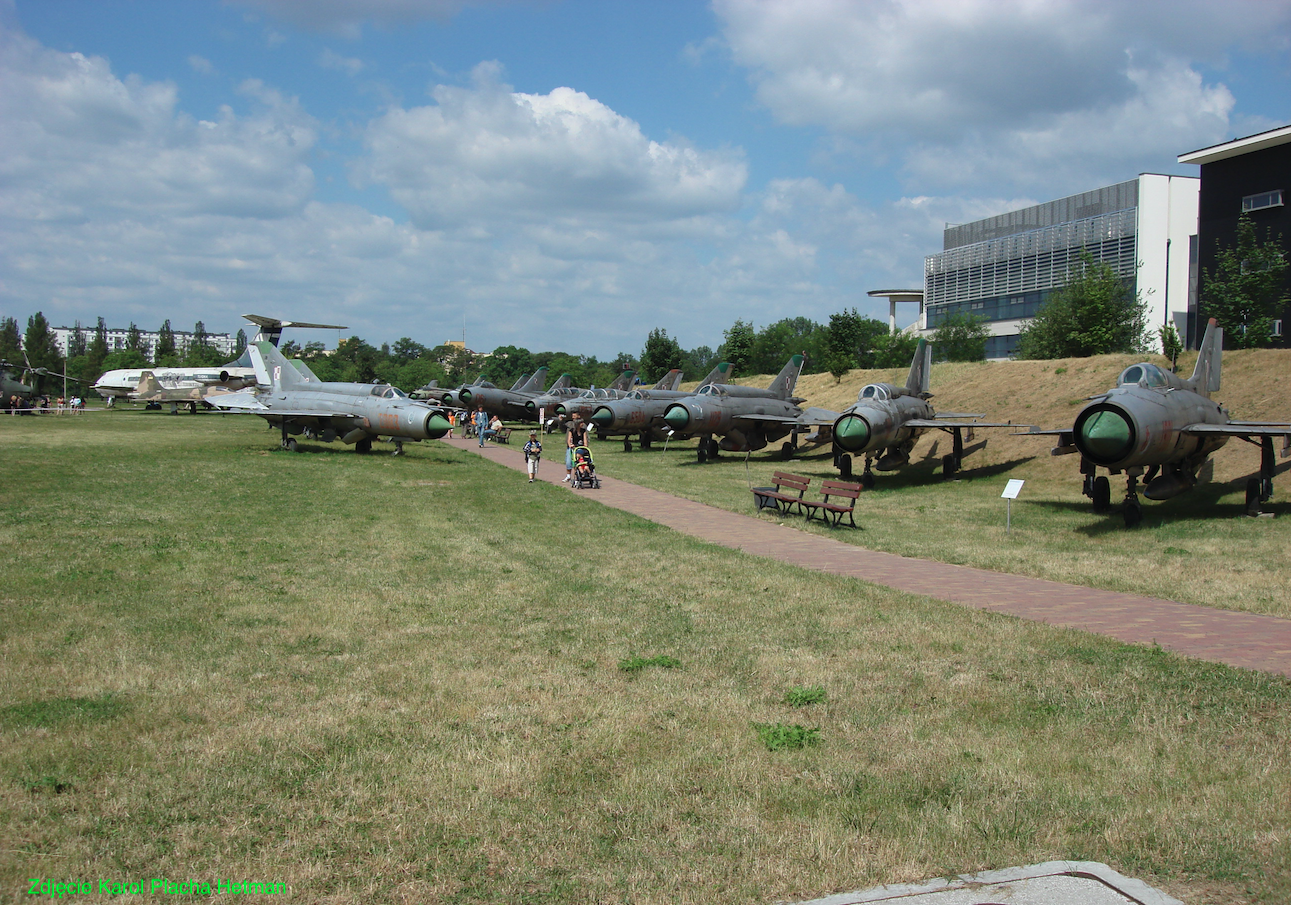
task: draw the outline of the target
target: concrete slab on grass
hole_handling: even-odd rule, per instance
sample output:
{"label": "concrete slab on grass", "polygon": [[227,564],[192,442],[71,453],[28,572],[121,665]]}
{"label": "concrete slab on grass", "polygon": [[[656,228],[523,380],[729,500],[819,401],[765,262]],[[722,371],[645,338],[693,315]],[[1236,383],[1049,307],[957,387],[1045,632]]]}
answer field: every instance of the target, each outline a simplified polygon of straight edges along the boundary
{"label": "concrete slab on grass", "polygon": [[921,884],[884,886],[812,900],[801,905],[952,905],[1185,905],[1180,901],[1157,890],[1138,880],[1121,875],[1103,863],[1057,861],[962,876],[949,880],[942,878]]}

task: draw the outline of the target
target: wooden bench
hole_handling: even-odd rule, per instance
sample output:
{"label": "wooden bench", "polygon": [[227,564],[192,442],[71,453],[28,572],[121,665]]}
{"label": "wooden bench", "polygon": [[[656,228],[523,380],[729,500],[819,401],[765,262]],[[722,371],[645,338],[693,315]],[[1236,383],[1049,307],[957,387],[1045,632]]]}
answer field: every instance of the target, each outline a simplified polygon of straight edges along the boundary
{"label": "wooden bench", "polygon": [[494,432],[492,439],[498,443],[509,443],[509,438],[513,429],[509,428],[503,428]]}
{"label": "wooden bench", "polygon": [[[804,511],[807,519],[811,520],[816,512],[820,512],[822,520],[829,522],[832,517],[832,527],[839,527],[843,515],[847,515],[851,527],[858,527],[854,521],[853,512],[856,501],[862,491],[862,484],[833,480],[824,480],[821,486],[822,501],[798,500],[800,511]],[[831,497],[845,500],[845,502],[831,502]]]}
{"label": "wooden bench", "polygon": [[[798,504],[800,513],[804,494],[810,482],[810,477],[777,471],[773,476],[773,487],[759,487],[751,489],[759,510],[774,506],[778,512],[784,513],[789,511],[793,505]],[[796,491],[796,496],[791,493],[785,491]]]}

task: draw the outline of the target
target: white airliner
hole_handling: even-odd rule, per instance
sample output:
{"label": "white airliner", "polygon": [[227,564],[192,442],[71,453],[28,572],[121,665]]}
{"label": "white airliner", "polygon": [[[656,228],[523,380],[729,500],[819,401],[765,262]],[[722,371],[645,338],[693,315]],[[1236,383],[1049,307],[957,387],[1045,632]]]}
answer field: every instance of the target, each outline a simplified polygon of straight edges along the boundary
{"label": "white airliner", "polygon": [[[118,398],[127,397],[137,392],[144,373],[149,371],[163,384],[173,381],[181,381],[208,386],[236,384],[240,379],[246,387],[256,384],[255,371],[248,351],[244,350],[239,358],[218,367],[191,367],[155,368],[149,367],[111,370],[103,374],[92,388],[108,400],[107,404],[110,408]],[[350,329],[344,326],[281,320],[258,315],[243,315],[246,319],[261,328],[253,341],[268,341],[277,346],[283,327],[295,327],[309,329]]]}

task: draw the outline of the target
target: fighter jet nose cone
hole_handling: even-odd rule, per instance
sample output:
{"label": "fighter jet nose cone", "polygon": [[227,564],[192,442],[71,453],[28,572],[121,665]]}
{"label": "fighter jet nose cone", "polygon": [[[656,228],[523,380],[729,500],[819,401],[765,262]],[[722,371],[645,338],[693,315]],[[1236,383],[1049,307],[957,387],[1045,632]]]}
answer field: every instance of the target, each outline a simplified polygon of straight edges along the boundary
{"label": "fighter jet nose cone", "polygon": [[1076,426],[1074,439],[1077,447],[1085,457],[1099,464],[1118,462],[1130,453],[1134,444],[1134,431],[1126,415],[1114,409],[1101,408],[1080,417]]}
{"label": "fighter jet nose cone", "polygon": [[611,426],[613,422],[613,413],[606,407],[602,406],[597,408],[592,414],[589,419],[593,425],[599,428],[607,428]]}
{"label": "fighter jet nose cone", "polygon": [[846,415],[839,418],[834,427],[834,443],[849,453],[859,451],[865,448],[869,442],[871,434],[868,423],[861,417],[853,415]]}
{"label": "fighter jet nose cone", "polygon": [[434,412],[426,418],[426,432],[429,439],[437,439],[441,438],[447,434],[451,426],[445,417],[439,412]]}
{"label": "fighter jet nose cone", "polygon": [[664,420],[673,431],[683,431],[689,426],[690,420],[690,414],[686,407],[681,405],[673,405],[667,411],[664,416]]}

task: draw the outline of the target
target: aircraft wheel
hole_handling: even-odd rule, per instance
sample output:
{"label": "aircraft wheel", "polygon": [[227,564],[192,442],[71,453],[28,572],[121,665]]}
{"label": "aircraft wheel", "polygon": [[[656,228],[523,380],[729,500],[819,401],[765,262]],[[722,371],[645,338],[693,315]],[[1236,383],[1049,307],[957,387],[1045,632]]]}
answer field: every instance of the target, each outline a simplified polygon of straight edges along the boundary
{"label": "aircraft wheel", "polygon": [[189,407],[190,414],[197,415],[198,408],[196,402],[190,402],[188,407]]}
{"label": "aircraft wheel", "polygon": [[648,433],[642,435],[638,442],[639,449],[647,450],[651,448],[652,440]]}
{"label": "aircraft wheel", "polygon": [[714,438],[710,438],[708,441],[708,455],[709,459],[714,460],[718,459],[720,451],[719,442]]}
{"label": "aircraft wheel", "polygon": [[288,451],[293,453],[298,452],[298,442],[293,438],[288,438],[283,447]]}
{"label": "aircraft wheel", "polygon": [[707,462],[707,445],[705,441],[701,440],[697,449],[697,459],[700,464]]}
{"label": "aircraft wheel", "polygon": [[628,453],[632,451],[632,445],[630,436],[624,436],[623,442],[624,452]]}
{"label": "aircraft wheel", "polygon": [[782,460],[788,460],[792,458],[795,451],[794,447],[790,442],[786,442],[781,445],[780,456]]}
{"label": "aircraft wheel", "polygon": [[1249,478],[1246,484],[1246,497],[1245,502],[1246,514],[1250,516],[1256,516],[1260,514],[1261,490],[1261,481],[1257,478]]}
{"label": "aircraft wheel", "polygon": [[864,489],[871,490],[875,485],[876,481],[874,475],[870,472],[864,472],[860,479],[860,482]]}
{"label": "aircraft wheel", "polygon": [[365,454],[370,452],[372,448],[372,440],[369,438],[359,440],[355,444],[355,451],[359,454]]}
{"label": "aircraft wheel", "polygon": [[942,457],[943,479],[950,479],[956,472],[956,464],[954,454],[948,454]]}
{"label": "aircraft wheel", "polygon": [[1092,495],[1091,497],[1094,511],[1099,513],[1107,511],[1110,507],[1111,492],[1109,479],[1105,476],[1095,478],[1093,484]]}
{"label": "aircraft wheel", "polygon": [[852,469],[852,456],[845,454],[838,457],[838,467],[842,478],[846,480],[852,478],[853,474]]}
{"label": "aircraft wheel", "polygon": [[1136,527],[1141,523],[1143,515],[1141,505],[1136,501],[1126,503],[1123,512],[1123,517],[1126,528],[1132,528]]}

